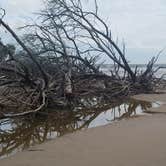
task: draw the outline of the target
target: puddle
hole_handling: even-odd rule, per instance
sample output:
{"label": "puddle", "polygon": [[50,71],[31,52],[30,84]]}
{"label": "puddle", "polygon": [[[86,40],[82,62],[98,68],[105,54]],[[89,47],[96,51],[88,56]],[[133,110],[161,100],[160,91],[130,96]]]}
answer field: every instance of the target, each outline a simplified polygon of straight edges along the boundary
{"label": "puddle", "polygon": [[85,110],[69,111],[70,110],[62,111],[49,112],[45,115],[39,115],[24,117],[15,118],[11,118],[0,120],[0,159],[5,158],[14,154],[17,152],[22,151],[34,145],[42,143],[48,140],[57,138],[66,134],[74,132],[78,130],[84,129],[91,128],[104,125],[109,124],[115,121],[140,115],[144,115],[146,110],[152,107],[159,107],[161,103],[157,102],[153,103],[135,100],[133,99],[128,100],[121,103],[115,103],[111,105],[100,108]]}

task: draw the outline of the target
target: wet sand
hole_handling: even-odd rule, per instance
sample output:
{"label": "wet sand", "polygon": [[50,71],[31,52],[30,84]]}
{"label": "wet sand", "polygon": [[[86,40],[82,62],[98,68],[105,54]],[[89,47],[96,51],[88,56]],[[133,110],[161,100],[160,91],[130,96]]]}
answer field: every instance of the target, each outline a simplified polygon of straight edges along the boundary
{"label": "wet sand", "polygon": [[58,166],[102,166],[100,165],[109,166],[166,166],[166,105],[163,103],[166,103],[166,93],[161,95],[140,95],[133,97],[138,99],[150,101],[161,101],[164,105],[158,108],[154,108],[148,111],[159,112],[161,114],[155,114],[129,119],[124,120],[114,123],[110,125],[99,127],[77,132],[45,143],[41,145],[33,147],[27,151],[19,153],[11,157],[4,159],[0,161],[0,166]]}

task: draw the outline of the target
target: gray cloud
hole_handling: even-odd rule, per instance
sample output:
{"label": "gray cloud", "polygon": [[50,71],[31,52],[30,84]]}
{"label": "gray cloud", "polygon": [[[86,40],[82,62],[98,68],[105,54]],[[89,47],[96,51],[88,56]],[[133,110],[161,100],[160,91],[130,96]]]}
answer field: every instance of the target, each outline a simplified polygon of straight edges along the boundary
{"label": "gray cloud", "polygon": [[[154,51],[154,54],[161,49],[166,46],[166,1],[164,0],[105,0],[98,0],[100,8],[100,14],[109,22],[112,29],[113,29],[113,33],[115,37],[119,36],[119,39],[125,39],[128,51],[128,56],[131,61],[140,63],[149,58]],[[42,0],[30,0],[26,1],[20,0],[1,0],[0,5],[6,9],[7,13],[6,19],[9,24],[16,28],[24,24],[26,18],[33,12],[40,9],[42,5]],[[164,54],[159,62],[166,63],[165,55]]]}

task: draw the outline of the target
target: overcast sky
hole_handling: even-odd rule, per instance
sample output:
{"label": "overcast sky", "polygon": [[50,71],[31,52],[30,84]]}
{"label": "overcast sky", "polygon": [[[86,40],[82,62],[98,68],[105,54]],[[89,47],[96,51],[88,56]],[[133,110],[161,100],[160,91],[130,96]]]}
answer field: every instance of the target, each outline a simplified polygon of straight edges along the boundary
{"label": "overcast sky", "polygon": [[[98,0],[99,4],[100,12],[103,18],[107,19],[113,30],[114,37],[118,37],[119,41],[124,39],[126,43],[127,52],[127,56],[129,60],[133,63],[144,63],[152,57],[152,56],[157,54],[159,50],[163,49],[166,45],[166,0]],[[7,14],[6,17],[6,21],[14,28],[21,26],[25,21],[25,19],[32,17],[31,14],[42,7],[42,0],[0,0],[0,6],[6,9]],[[158,63],[166,63],[166,50],[161,56]],[[2,37],[2,31],[0,31],[1,35]]]}

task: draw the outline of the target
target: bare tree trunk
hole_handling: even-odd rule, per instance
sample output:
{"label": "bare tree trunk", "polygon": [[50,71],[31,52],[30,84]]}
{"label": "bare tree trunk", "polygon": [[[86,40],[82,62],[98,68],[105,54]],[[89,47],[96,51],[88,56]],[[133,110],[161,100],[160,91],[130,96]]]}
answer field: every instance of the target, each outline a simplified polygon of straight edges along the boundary
{"label": "bare tree trunk", "polygon": [[42,75],[45,82],[45,89],[48,85],[48,79],[47,75],[38,62],[34,56],[24,44],[19,38],[13,30],[1,19],[0,20],[0,25],[2,25],[13,37],[27,53],[31,60],[35,63]]}

